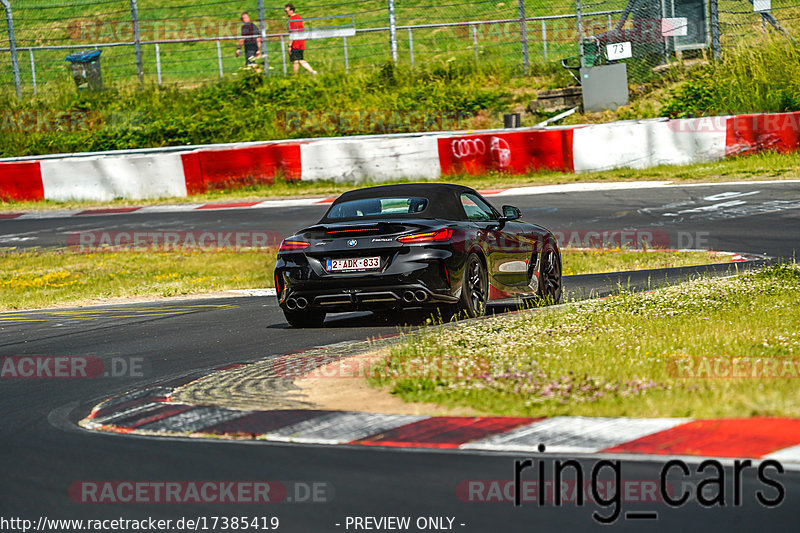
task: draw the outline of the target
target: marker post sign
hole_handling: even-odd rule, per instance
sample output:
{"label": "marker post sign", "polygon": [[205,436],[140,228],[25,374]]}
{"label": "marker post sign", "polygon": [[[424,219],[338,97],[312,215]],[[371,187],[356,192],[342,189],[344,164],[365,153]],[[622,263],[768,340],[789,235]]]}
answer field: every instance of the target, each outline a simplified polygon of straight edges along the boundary
{"label": "marker post sign", "polygon": [[632,57],[632,51],[631,42],[623,42],[619,43],[614,43],[606,45],[606,52],[608,60],[613,61],[625,59]]}
{"label": "marker post sign", "polygon": [[662,37],[684,37],[688,36],[688,19],[685,17],[673,17],[671,18],[663,18],[661,24],[661,29]]}

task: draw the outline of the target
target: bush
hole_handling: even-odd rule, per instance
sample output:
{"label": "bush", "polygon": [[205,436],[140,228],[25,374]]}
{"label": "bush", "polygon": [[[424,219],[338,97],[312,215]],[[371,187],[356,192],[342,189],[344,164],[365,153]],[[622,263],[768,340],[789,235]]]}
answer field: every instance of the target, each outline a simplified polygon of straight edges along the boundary
{"label": "bush", "polygon": [[[306,119],[301,127],[287,125],[286,113],[371,112],[386,114],[393,112],[438,113],[444,111],[474,114],[480,111],[499,112],[511,99],[497,79],[512,75],[498,70],[485,74],[475,67],[436,65],[411,71],[388,63],[381,69],[353,74],[265,78],[253,70],[243,69],[226,80],[192,89],[180,89],[175,87],[111,88],[99,93],[78,93],[68,86],[20,102],[10,93],[0,94],[0,108],[4,114],[4,135],[0,136],[0,157],[69,152],[93,151],[324,136],[405,131],[403,123],[395,123],[391,131],[375,131],[366,124],[347,124],[331,121],[323,128]],[[82,117],[78,127],[59,128],[41,128],[23,118],[55,113]]]}
{"label": "bush", "polygon": [[695,116],[762,112],[783,112],[800,110],[800,46],[783,35],[768,35],[741,41],[736,45],[724,48],[724,57],[720,62],[692,71],[685,82],[672,91],[669,99],[662,108],[662,115],[677,118]]}
{"label": "bush", "polygon": [[662,108],[663,115],[672,118],[689,118],[711,114],[715,108],[718,97],[717,90],[717,85],[714,80],[713,69],[709,68],[704,68],[691,74],[687,80],[670,91],[670,97]]}

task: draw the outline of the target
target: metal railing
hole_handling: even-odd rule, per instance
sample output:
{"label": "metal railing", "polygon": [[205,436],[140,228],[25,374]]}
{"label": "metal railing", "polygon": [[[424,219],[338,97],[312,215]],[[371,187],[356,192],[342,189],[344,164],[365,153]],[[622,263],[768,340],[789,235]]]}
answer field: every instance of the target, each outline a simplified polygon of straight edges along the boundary
{"label": "metal railing", "polygon": [[[501,62],[528,73],[532,66],[584,53],[585,39],[600,34],[602,39],[629,38],[633,30],[622,28],[646,19],[673,20],[680,0],[579,0],[572,2],[549,0],[511,0],[508,6],[487,0],[471,0],[457,4],[425,6],[423,2],[408,2],[395,6],[395,0],[325,3],[331,0],[315,0],[321,3],[305,5],[309,14],[340,11],[329,16],[305,18],[306,23],[312,27],[305,38],[315,37],[313,26],[324,19],[349,17],[354,28],[353,35],[315,39],[309,47],[315,61],[330,69],[350,70],[375,67],[390,61],[416,66],[421,61],[446,64],[455,59],[479,62]],[[104,77],[115,82],[193,83],[217,79],[236,72],[243,65],[222,47],[228,42],[243,39],[238,30],[238,0],[213,0],[176,7],[161,7],[152,0],[94,0],[86,5],[93,18],[76,17],[64,2],[36,6],[39,11],[18,9],[16,18],[9,0],[0,0],[6,13],[6,37],[0,32],[1,54],[10,56],[10,73],[7,61],[0,62],[0,80],[11,74],[17,95],[28,89],[36,94],[41,84],[64,78],[63,60],[54,52],[90,49],[109,50],[102,56]],[[703,3],[703,14],[708,17],[701,46],[709,44],[718,57],[721,39],[734,25],[761,20],[785,31],[772,13],[753,13],[752,0],[696,0]],[[286,18],[274,5],[268,12],[263,0],[252,0],[257,7],[264,75],[288,74]],[[224,31],[198,36],[159,34],[152,27],[189,26],[195,21],[229,20]],[[646,55],[665,57],[692,47],[680,45],[680,38],[661,36],[633,44]],[[787,19],[800,18],[800,5],[791,0],[772,0],[773,9]],[[110,34],[84,38],[83,23],[93,28],[111,26]],[[124,39],[113,39],[120,36],[119,28],[131,26]],[[19,55],[27,53],[28,69],[23,68]]]}
{"label": "metal railing", "polygon": [[[548,35],[548,22],[575,20],[576,13],[525,17],[524,0],[518,0],[519,17],[494,18],[413,24],[399,24],[392,16],[394,0],[388,0],[388,24],[356,28],[350,42],[347,36],[336,38],[341,39],[342,63],[345,71],[350,72],[352,59],[347,48],[358,43],[358,38],[372,34],[388,33],[388,51],[395,62],[407,60],[411,66],[415,66],[421,53],[419,46],[415,51],[415,34],[462,28],[468,29],[467,40],[471,48],[471,57],[480,61],[482,41],[479,28],[518,25],[516,33],[504,28],[502,47],[518,43],[507,62],[519,64],[527,72],[531,63],[530,45],[536,40],[538,53],[535,63],[548,63],[554,44],[559,43],[561,48],[573,49],[575,40],[571,35],[558,37],[553,27]],[[242,35],[219,35],[204,37],[161,39],[149,39],[140,37],[137,0],[130,0],[133,39],[113,42],[93,42],[77,44],[38,44],[34,46],[15,46],[0,48],[0,52],[10,52],[14,62],[13,70],[15,87],[21,92],[21,76],[17,54],[28,53],[30,87],[35,94],[42,77],[37,75],[37,57],[41,52],[130,47],[134,49],[133,59],[138,83],[144,83],[147,72],[154,74],[156,83],[164,83],[164,65],[161,58],[167,46],[209,42],[214,44],[215,59],[214,64],[215,77],[223,77],[225,73],[237,70],[223,55],[222,43],[241,39]],[[279,53],[281,57],[280,69],[284,76],[288,72],[286,54],[289,31],[266,33],[266,23],[261,15],[262,56],[265,62],[265,74],[270,75],[270,58]],[[620,10],[603,10],[584,14],[591,17],[607,17],[610,28],[612,15],[619,14]],[[145,64],[145,55],[150,55],[155,70]],[[258,0],[259,13],[263,13],[263,0]],[[306,18],[310,22],[329,17]],[[379,57],[373,64],[383,63],[384,57]],[[145,53],[145,47],[152,47],[152,53]],[[530,23],[536,25],[536,30],[527,27]],[[328,44],[325,49],[330,50],[333,46]],[[420,36],[422,42],[428,37]],[[408,39],[401,37],[402,32]]]}

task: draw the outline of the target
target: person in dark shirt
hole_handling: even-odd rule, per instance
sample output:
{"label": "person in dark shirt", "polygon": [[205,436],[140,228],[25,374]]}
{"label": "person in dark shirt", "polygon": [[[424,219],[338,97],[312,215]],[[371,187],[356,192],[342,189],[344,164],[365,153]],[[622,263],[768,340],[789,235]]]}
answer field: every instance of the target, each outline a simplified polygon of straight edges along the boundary
{"label": "person in dark shirt", "polygon": [[289,19],[289,28],[291,44],[290,51],[290,59],[292,62],[294,74],[299,74],[299,67],[301,66],[312,74],[316,75],[317,73],[304,58],[305,44],[305,40],[296,39],[292,39],[292,32],[301,32],[304,28],[303,21],[299,14],[295,13],[295,6],[288,2],[285,6],[285,12]]}
{"label": "person in dark shirt", "polygon": [[236,58],[240,55],[244,46],[246,66],[254,66],[256,63],[256,59],[261,57],[261,40],[259,27],[251,21],[249,14],[246,12],[241,13],[241,20],[243,24],[241,28],[241,34],[243,38],[239,40],[239,46],[236,51]]}

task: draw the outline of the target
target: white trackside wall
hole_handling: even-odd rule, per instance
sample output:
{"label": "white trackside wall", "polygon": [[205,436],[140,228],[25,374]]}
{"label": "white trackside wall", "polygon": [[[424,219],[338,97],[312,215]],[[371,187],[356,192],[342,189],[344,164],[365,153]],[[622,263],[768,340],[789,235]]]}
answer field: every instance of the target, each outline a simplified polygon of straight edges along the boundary
{"label": "white trackside wall", "polygon": [[672,120],[660,119],[592,125],[576,128],[573,133],[573,160],[575,172],[596,171],[618,168],[648,168],[660,165],[678,165],[723,159],[726,149],[726,117],[713,117],[704,119],[694,119]]}
{"label": "white trackside wall", "polygon": [[181,157],[177,154],[151,154],[143,155],[83,157],[41,161],[41,173],[45,199],[61,201],[77,200],[109,201],[117,198],[138,199],[188,196]]}
{"label": "white trackside wall", "polygon": [[438,179],[441,174],[437,141],[438,135],[431,136],[386,138],[318,140],[306,143],[301,145],[302,180],[332,180],[350,182],[357,182],[366,180],[383,181],[402,179]]}

